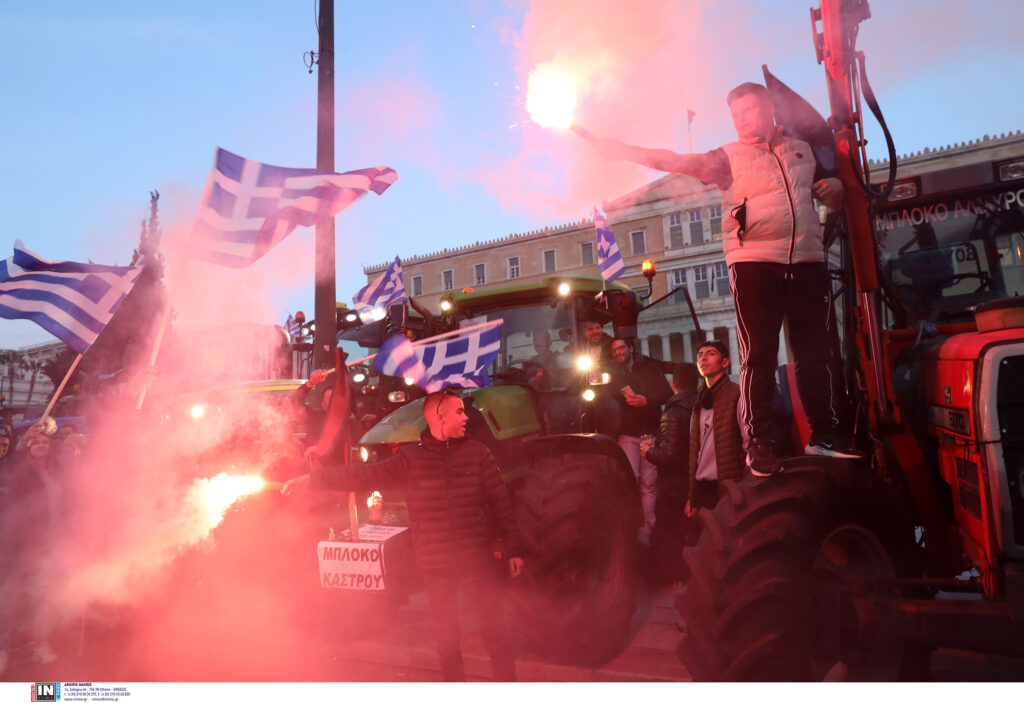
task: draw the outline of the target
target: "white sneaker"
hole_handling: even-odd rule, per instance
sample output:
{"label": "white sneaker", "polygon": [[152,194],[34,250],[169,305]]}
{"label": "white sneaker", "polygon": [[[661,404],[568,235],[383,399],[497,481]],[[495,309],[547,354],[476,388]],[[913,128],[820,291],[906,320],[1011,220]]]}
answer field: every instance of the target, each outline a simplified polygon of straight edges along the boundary
{"label": "white sneaker", "polygon": [[43,664],[51,664],[57,660],[57,655],[48,644],[46,641],[34,647],[33,658],[35,662]]}

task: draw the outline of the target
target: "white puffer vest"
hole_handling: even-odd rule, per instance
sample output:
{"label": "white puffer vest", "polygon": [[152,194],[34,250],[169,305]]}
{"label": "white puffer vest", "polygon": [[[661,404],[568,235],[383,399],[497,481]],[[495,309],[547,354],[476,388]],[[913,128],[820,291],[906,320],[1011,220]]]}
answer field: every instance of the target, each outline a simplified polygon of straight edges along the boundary
{"label": "white puffer vest", "polygon": [[[814,180],[816,166],[811,147],[805,142],[777,134],[769,144],[762,140],[734,142],[721,146],[728,158],[733,178],[732,186],[723,193],[724,247],[727,265],[742,262],[806,263],[824,261],[823,232],[810,190]],[[738,236],[739,225],[732,211],[746,200],[746,227],[742,239]]]}

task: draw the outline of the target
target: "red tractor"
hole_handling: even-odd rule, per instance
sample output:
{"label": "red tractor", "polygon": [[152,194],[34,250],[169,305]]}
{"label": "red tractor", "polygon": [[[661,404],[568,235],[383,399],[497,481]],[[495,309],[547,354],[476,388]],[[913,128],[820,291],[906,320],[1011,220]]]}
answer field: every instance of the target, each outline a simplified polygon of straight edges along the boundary
{"label": "red tractor", "polygon": [[677,603],[689,629],[679,646],[680,657],[697,680],[888,680],[927,677],[930,654],[938,646],[1024,658],[1024,297],[1024,157],[994,160],[898,180],[890,139],[890,181],[881,189],[868,182],[859,94],[877,112],[856,44],[857,29],[871,15],[865,0],[824,0],[812,16],[816,47],[828,77],[837,168],[845,187],[845,222],[839,222],[843,263],[834,273],[840,284],[845,333],[846,393],[858,443],[870,458],[862,462],[806,456],[788,460],[782,472],[773,478],[723,482],[723,496],[716,509],[699,513],[703,531],[697,544],[683,553],[693,575]]}

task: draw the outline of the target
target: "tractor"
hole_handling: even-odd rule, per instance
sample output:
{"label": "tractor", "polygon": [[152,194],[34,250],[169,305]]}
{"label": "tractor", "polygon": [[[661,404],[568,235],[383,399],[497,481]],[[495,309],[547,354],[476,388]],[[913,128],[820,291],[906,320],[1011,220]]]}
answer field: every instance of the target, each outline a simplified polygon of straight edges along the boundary
{"label": "tractor", "polygon": [[[645,297],[617,283],[606,284],[598,277],[549,277],[540,282],[478,291],[453,292],[442,301],[443,314],[434,320],[435,328],[454,329],[501,318],[501,349],[489,372],[491,386],[460,391],[470,417],[468,435],[486,444],[495,456],[515,506],[517,523],[527,546],[525,573],[511,584],[510,591],[527,646],[551,661],[591,666],[607,663],[625,648],[637,599],[638,551],[637,530],[642,521],[639,489],[627,459],[614,437],[596,432],[613,404],[609,372],[592,367],[583,328],[588,319],[611,325],[617,337],[634,339]],[[403,445],[417,442],[426,427],[420,398],[389,414],[363,436],[357,449],[362,461],[375,461],[390,455]],[[384,490],[370,518],[384,525],[406,525],[402,493]],[[400,328],[401,312],[391,311],[389,332]],[[543,365],[536,360],[542,348],[549,348]]]}
{"label": "tractor", "polygon": [[[865,0],[825,0],[811,14],[816,50],[828,77],[835,156],[845,191],[845,219],[836,223],[842,254],[834,272],[844,325],[845,391],[857,443],[869,459],[858,461],[807,456],[788,459],[775,477],[722,483],[722,496],[715,509],[699,513],[702,531],[696,545],[683,551],[692,576],[676,603],[688,629],[678,647],[681,660],[697,680],[887,680],[927,678],[931,652],[940,647],[1014,657],[1024,657],[1024,299],[1024,199],[1024,161],[1018,155],[898,180],[894,148],[888,135],[891,171],[884,187],[870,184],[861,116],[861,88],[865,103],[880,117],[856,42],[858,28],[871,15]],[[797,407],[795,423],[802,447],[809,431]]]}

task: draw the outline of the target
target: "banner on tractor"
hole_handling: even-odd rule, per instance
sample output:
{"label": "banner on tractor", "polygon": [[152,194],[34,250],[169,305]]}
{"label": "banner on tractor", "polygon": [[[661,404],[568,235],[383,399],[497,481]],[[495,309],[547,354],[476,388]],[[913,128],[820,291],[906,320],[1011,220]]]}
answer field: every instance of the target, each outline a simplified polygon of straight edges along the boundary
{"label": "banner on tractor", "polygon": [[317,550],[321,587],[366,591],[384,591],[387,585],[385,581],[384,554],[387,541],[408,529],[404,527],[394,527],[375,525],[362,525],[359,531],[360,542],[332,541],[320,541],[317,545]]}

